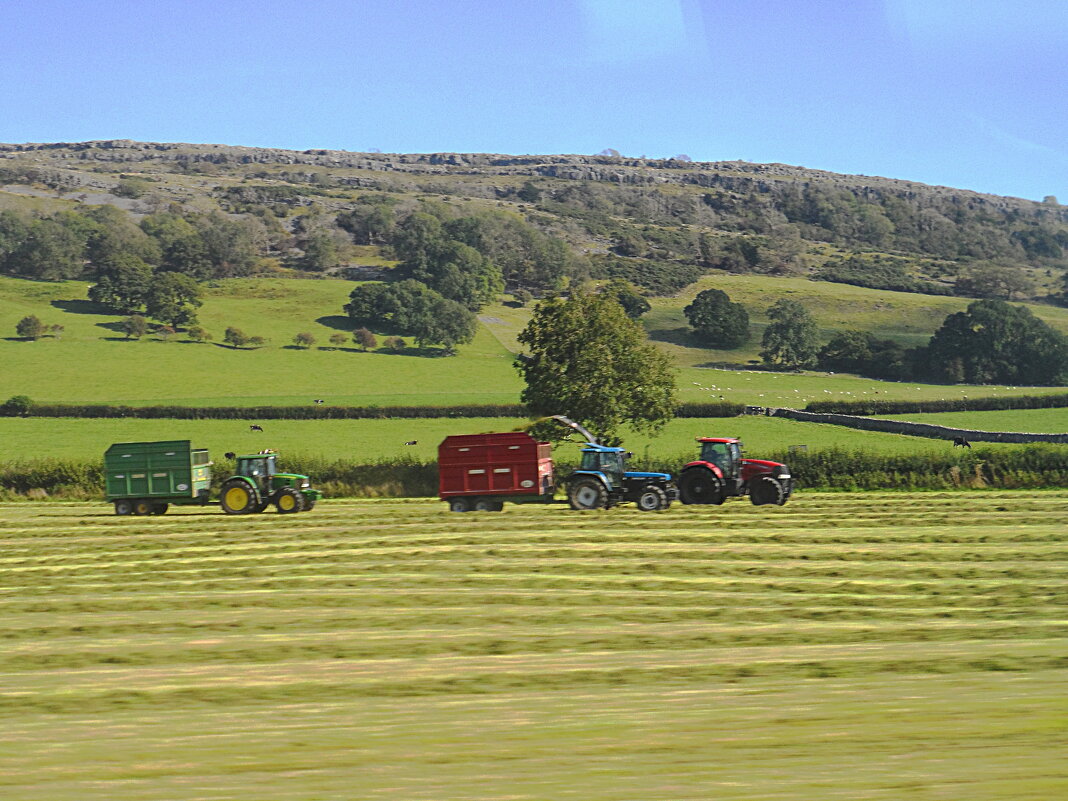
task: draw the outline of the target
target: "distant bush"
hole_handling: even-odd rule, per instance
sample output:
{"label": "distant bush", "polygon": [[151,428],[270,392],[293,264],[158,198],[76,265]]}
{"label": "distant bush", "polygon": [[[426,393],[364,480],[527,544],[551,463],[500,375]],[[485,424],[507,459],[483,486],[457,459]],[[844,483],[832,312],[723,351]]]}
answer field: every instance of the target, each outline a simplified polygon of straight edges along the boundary
{"label": "distant bush", "polygon": [[0,406],[0,415],[5,416],[24,416],[28,415],[34,405],[32,399],[25,395],[18,395],[10,398]]}
{"label": "distant bush", "polygon": [[703,269],[692,261],[672,261],[637,258],[626,258],[614,256],[600,256],[591,259],[591,272],[596,277],[623,279],[656,295],[671,295],[693,283],[704,273]]}
{"label": "distant bush", "polygon": [[31,315],[21,318],[16,325],[16,333],[19,337],[33,341],[35,341],[46,333],[47,328],[38,317],[34,315]]}
{"label": "distant bush", "polygon": [[818,280],[841,283],[870,288],[937,295],[952,295],[956,293],[952,287],[916,278],[907,271],[909,262],[902,258],[887,256],[865,256],[854,254],[842,259],[829,261],[812,277]]}

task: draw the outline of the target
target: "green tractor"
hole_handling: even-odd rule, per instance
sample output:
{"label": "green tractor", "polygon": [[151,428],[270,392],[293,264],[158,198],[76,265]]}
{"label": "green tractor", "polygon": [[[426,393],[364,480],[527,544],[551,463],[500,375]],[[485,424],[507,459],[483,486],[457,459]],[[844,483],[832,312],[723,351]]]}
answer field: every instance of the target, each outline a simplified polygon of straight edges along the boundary
{"label": "green tractor", "polygon": [[272,502],[280,513],[293,513],[310,510],[322,496],[322,492],[311,488],[309,477],[304,475],[277,472],[277,453],[267,450],[251,455],[236,456],[232,453],[225,454],[227,458],[236,459],[237,463],[236,473],[222,484],[220,499],[223,510],[228,514],[262,513]]}

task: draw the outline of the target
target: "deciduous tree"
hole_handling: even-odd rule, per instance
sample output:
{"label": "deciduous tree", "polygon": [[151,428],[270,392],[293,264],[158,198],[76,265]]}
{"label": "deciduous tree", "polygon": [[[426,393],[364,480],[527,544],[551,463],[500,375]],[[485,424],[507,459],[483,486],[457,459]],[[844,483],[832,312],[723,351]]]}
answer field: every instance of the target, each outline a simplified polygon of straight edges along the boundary
{"label": "deciduous tree", "polygon": [[535,414],[565,414],[593,431],[603,440],[612,440],[622,425],[627,424],[647,432],[657,432],[673,415],[677,405],[673,372],[667,357],[646,341],[643,327],[629,318],[613,297],[578,292],[568,299],[552,298],[540,302],[534,307],[532,319],[517,339],[527,350],[515,363],[526,383],[521,398]]}
{"label": "deciduous tree", "polygon": [[192,277],[177,273],[168,273],[155,276],[145,296],[146,314],[150,317],[177,327],[196,322],[196,311],[202,304],[200,287]]}
{"label": "deciduous tree", "polygon": [[684,312],[693,330],[695,337],[704,345],[715,348],[737,348],[749,339],[749,315],[742,304],[731,302],[729,296],[721,290],[709,289],[699,293],[691,303],[684,308]]}
{"label": "deciduous tree", "polygon": [[1009,304],[1000,300],[979,300],[970,304],[966,311],[949,315],[930,341],[927,351],[928,367],[934,377],[944,380],[974,383],[1012,383],[1028,385],[1057,385],[1068,381],[1068,339],[1032,314],[1028,308]]}
{"label": "deciduous tree", "polygon": [[797,301],[782,298],[769,309],[768,316],[772,321],[765,330],[762,341],[761,357],[767,365],[798,369],[815,366],[819,347],[817,326],[808,311]]}

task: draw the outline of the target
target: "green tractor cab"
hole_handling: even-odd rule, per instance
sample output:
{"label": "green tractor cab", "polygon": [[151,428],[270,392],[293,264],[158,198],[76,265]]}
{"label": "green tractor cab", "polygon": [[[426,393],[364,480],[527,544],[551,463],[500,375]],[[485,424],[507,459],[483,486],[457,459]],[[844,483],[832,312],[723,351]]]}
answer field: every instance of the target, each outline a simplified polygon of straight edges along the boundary
{"label": "green tractor cab", "polygon": [[237,465],[236,473],[222,484],[220,500],[223,510],[229,514],[243,514],[263,512],[272,502],[280,513],[293,513],[310,510],[322,496],[322,492],[311,488],[309,477],[304,475],[279,472],[277,466],[277,452],[266,450],[256,454],[236,456],[232,453],[226,453],[227,458],[236,458]]}

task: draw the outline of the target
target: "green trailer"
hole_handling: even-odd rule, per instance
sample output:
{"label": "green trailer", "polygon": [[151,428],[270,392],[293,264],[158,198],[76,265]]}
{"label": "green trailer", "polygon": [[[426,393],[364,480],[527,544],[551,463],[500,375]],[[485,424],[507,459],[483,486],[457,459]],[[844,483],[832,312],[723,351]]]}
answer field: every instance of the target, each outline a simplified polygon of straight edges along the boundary
{"label": "green trailer", "polygon": [[109,447],[104,458],[107,500],[114,504],[116,514],[164,514],[170,504],[187,505],[206,505],[209,501],[212,463],[209,458],[207,449],[193,448],[189,440],[117,443]]}

